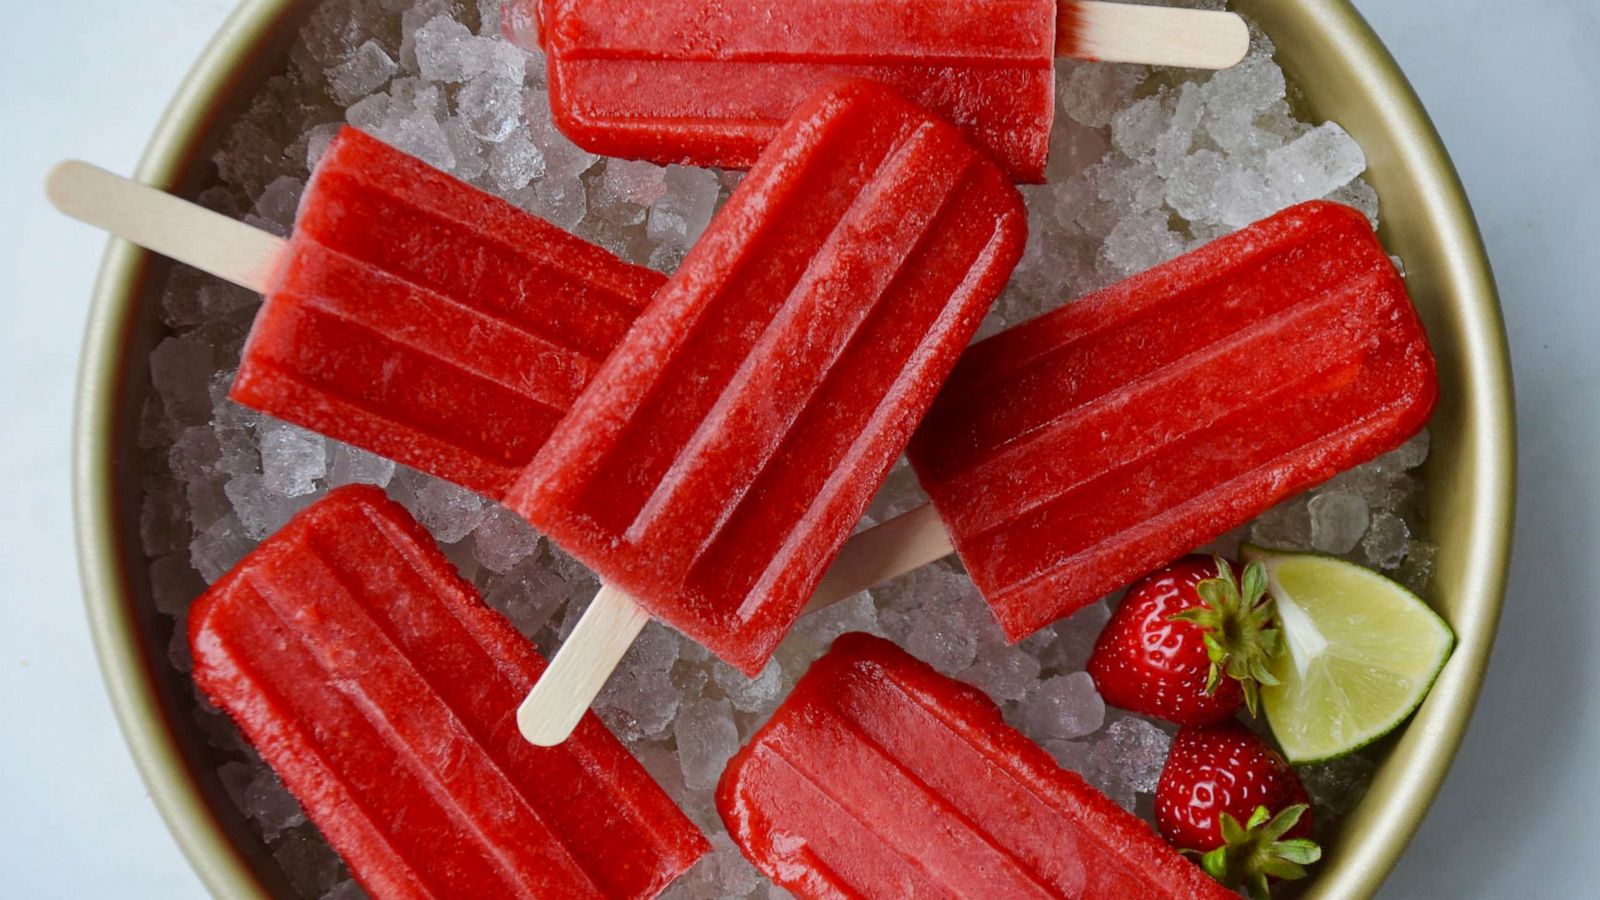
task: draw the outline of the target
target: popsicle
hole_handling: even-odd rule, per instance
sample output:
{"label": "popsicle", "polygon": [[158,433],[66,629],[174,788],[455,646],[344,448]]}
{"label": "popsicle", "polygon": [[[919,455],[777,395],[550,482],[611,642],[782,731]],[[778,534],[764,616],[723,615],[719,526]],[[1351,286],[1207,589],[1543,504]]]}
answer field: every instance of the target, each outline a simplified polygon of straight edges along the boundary
{"label": "popsicle", "polygon": [[771,719],[731,761],[716,791],[717,808],[735,841],[758,869],[798,897],[857,897],[1220,898],[1236,897],[1163,842],[1147,824],[1114,804],[1002,720],[999,709],[976,689],[947,678],[883,639],[857,633],[845,635],[808,671]]}
{"label": "popsicle", "polygon": [[746,169],[797,106],[818,89],[844,77],[876,80],[960,126],[1020,181],[1042,181],[1054,115],[1055,56],[1213,68],[1232,67],[1249,51],[1249,33],[1244,21],[1232,13],[1068,0],[759,0],[732,4],[715,0],[512,0],[506,14],[511,40],[547,53],[549,93],[555,122],[577,143],[593,153]]}
{"label": "popsicle", "polygon": [[68,164],[53,176],[54,193],[74,215],[265,294],[231,394],[235,401],[495,497],[506,490],[665,278],[621,259],[350,127],[336,135],[306,189],[293,236],[287,241],[79,164]]}
{"label": "popsicle", "polygon": [[[638,631],[643,614],[616,615],[618,607],[648,610],[747,673],[757,673],[805,604],[830,559],[843,544],[1020,257],[1027,227],[1020,197],[1001,171],[954,130],[878,84],[846,81],[815,96],[796,113],[536,457],[505,503],[594,570],[613,588],[589,612]],[[589,633],[581,624],[551,665],[551,684],[559,671],[601,672],[595,691],[616,661],[575,652]],[[548,686],[543,679],[523,715],[530,740],[559,739],[560,728],[536,725]],[[560,698],[568,716],[591,700],[580,692]]]}
{"label": "popsicle", "polygon": [[305,510],[219,581],[192,608],[190,630],[197,684],[232,717],[282,779],[364,888],[374,897],[653,897],[709,849],[708,842],[592,714],[560,749],[535,748],[520,739],[509,711],[544,666],[524,637],[484,604],[407,512],[371,487],[347,487]]}
{"label": "popsicle", "polygon": [[1425,425],[1439,396],[1435,362],[1404,283],[1362,213],[1336,203],[1314,202],[1294,207],[1187,255],[975,345],[965,354],[907,451],[933,504],[856,537],[818,592],[818,604],[956,550],[1010,638],[1015,641],[1261,514],[1277,502],[1399,446]]}

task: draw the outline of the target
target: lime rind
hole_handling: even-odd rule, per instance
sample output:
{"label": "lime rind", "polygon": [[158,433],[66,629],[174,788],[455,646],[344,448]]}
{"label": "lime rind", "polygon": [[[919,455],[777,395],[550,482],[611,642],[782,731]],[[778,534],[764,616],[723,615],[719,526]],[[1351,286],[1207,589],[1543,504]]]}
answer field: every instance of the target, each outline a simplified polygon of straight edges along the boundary
{"label": "lime rind", "polygon": [[1314,554],[1280,552],[1246,546],[1243,557],[1264,562],[1288,650],[1273,663],[1272,672],[1281,684],[1261,690],[1269,725],[1290,763],[1305,764],[1337,759],[1375,742],[1405,722],[1426,697],[1452,651],[1455,637],[1447,624],[1414,593],[1377,573],[1341,559]]}

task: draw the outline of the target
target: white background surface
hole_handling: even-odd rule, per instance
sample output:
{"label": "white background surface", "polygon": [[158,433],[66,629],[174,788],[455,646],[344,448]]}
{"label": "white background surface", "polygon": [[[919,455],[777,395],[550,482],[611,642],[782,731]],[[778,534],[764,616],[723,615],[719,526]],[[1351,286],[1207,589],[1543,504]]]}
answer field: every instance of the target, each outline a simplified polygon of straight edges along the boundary
{"label": "white background surface", "polygon": [[[1591,875],[1596,801],[1600,801],[1600,529],[1600,107],[1600,2],[1582,0],[1357,0],[1417,86],[1457,160],[1483,226],[1502,289],[1515,360],[1522,448],[1517,551],[1504,625],[1479,713],[1443,794],[1385,891],[1384,897],[1593,897],[1600,891]],[[73,155],[128,172],[187,68],[232,6],[227,0],[71,0],[57,4],[1,0],[8,32],[0,59],[0,248],[8,325],[0,329],[0,484],[0,786],[0,894],[15,897],[201,897],[202,891],[152,807],[123,746],[100,682],[81,608],[69,516],[69,426],[79,339],[103,239],[46,209],[38,183],[52,161]]]}

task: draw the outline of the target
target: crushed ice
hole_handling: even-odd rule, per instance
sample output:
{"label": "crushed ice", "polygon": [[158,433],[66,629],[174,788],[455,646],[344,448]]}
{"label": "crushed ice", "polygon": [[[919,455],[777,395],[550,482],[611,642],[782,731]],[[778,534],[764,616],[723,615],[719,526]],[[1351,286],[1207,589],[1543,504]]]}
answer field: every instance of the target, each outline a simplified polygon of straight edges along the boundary
{"label": "crushed ice", "polygon": [[[324,0],[300,36],[287,73],[269,81],[228,133],[217,159],[220,182],[199,196],[204,205],[286,235],[306,179],[340,125],[346,121],[633,261],[671,271],[739,180],[737,174],[600,158],[571,145],[551,124],[542,61],[499,40],[498,0]],[[1211,76],[1062,62],[1049,185],[1023,187],[1032,229],[1023,264],[983,327],[987,335],[1158,263],[1295,202],[1327,196],[1377,217],[1377,195],[1359,176],[1366,164],[1359,146],[1337,125],[1296,119],[1270,45],[1260,33],[1245,65]],[[140,442],[148,453],[141,527],[158,609],[177,620],[171,662],[188,670],[182,627],[189,601],[286,519],[336,485],[378,484],[413,511],[492,604],[547,652],[568,633],[599,583],[512,514],[467,492],[367,453],[258,416],[227,401],[226,392],[259,297],[177,266],[161,301],[171,333],[151,356],[152,395],[141,419]],[[1011,648],[957,563],[946,561],[802,619],[758,678],[748,679],[661,625],[648,628],[598,702],[600,714],[711,838],[716,851],[669,890],[670,897],[785,896],[758,876],[730,843],[712,807],[710,790],[730,754],[764,721],[807,666],[842,632],[861,630],[889,636],[941,670],[989,693],[1010,721],[1125,807],[1145,812],[1170,740],[1169,728],[1105,706],[1082,669],[1110,607],[1100,602]],[[1426,436],[1273,511],[1218,545],[1230,550],[1241,537],[1275,546],[1329,551],[1391,573],[1420,590],[1430,577],[1435,548],[1423,538],[1421,466],[1429,451]],[[215,710],[200,701],[194,716],[222,754],[221,780],[303,896],[350,900],[362,894],[278,783]],[[1371,763],[1359,757],[1306,771],[1324,828],[1354,804],[1370,775]],[[902,461],[868,513],[880,522],[924,502],[914,476]]]}

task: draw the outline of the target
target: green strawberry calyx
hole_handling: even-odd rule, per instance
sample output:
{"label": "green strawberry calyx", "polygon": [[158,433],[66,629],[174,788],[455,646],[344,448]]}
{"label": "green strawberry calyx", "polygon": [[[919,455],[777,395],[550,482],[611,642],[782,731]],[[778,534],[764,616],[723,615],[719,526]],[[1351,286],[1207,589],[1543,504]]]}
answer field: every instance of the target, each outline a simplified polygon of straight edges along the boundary
{"label": "green strawberry calyx", "polygon": [[1270,900],[1270,879],[1295,880],[1307,877],[1306,867],[1320,859],[1322,850],[1314,841],[1301,838],[1282,840],[1283,835],[1292,830],[1309,808],[1305,803],[1285,808],[1274,817],[1265,806],[1258,806],[1243,826],[1227,812],[1219,816],[1223,844],[1200,856],[1200,866],[1214,879],[1229,888],[1244,886],[1251,900]]}
{"label": "green strawberry calyx", "polygon": [[1259,708],[1259,685],[1278,685],[1269,668],[1272,659],[1282,652],[1285,645],[1281,630],[1275,626],[1276,612],[1274,600],[1267,591],[1268,580],[1265,565],[1259,560],[1246,565],[1240,580],[1236,583],[1231,567],[1226,560],[1216,556],[1217,576],[1195,585],[1203,604],[1173,616],[1173,620],[1186,621],[1201,629],[1211,664],[1207,679],[1206,694],[1213,694],[1225,676],[1241,683],[1246,704],[1253,717]]}

